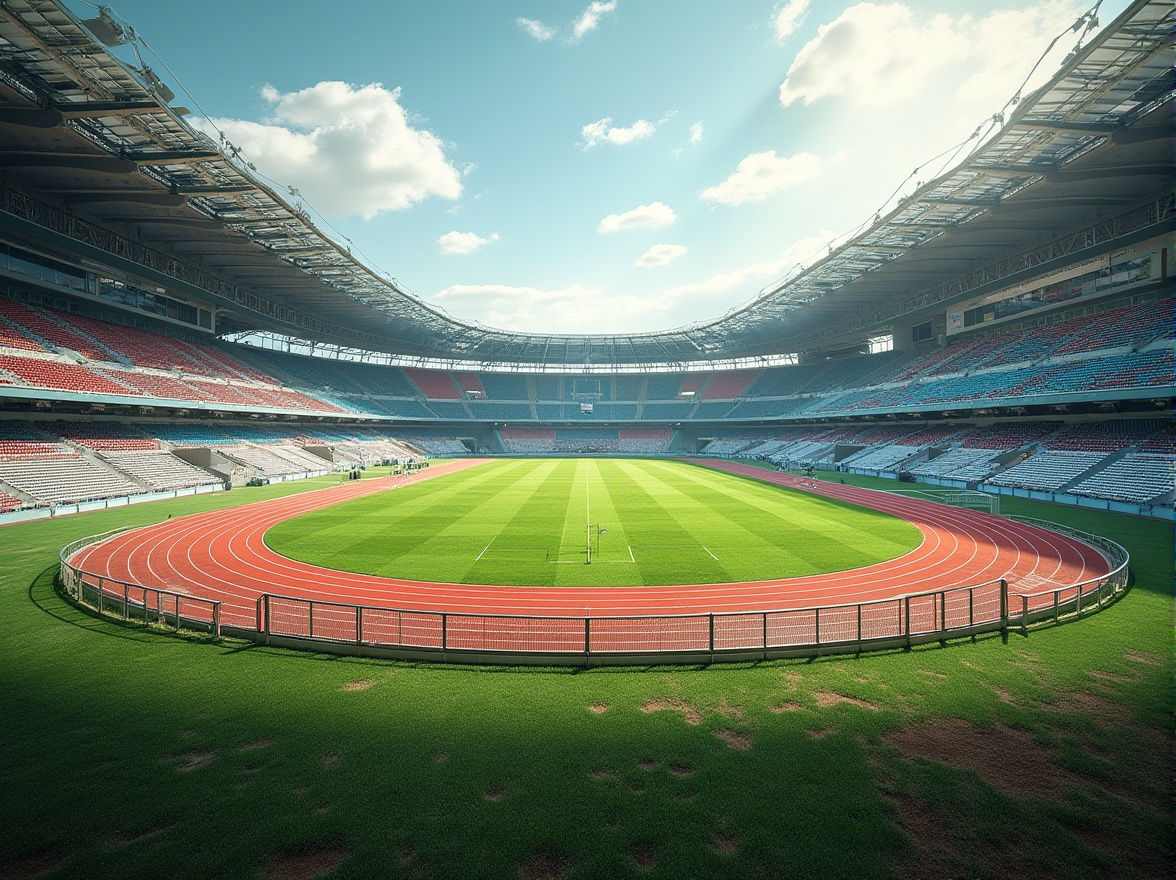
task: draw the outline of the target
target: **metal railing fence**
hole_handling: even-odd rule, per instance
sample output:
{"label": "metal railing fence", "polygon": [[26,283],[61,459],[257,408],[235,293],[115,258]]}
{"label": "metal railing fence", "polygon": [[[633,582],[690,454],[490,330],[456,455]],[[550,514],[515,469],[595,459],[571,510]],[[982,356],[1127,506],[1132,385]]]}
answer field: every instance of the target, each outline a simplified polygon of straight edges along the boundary
{"label": "metal railing fence", "polygon": [[[257,598],[253,626],[230,627],[232,634],[259,641],[337,651],[471,661],[516,659],[525,662],[671,662],[804,656],[897,648],[1014,628],[1026,634],[1031,626],[1055,624],[1074,616],[1091,613],[1117,598],[1128,586],[1128,553],[1113,541],[1068,527],[1022,517],[1007,518],[1054,531],[1095,546],[1112,561],[1109,573],[1074,584],[1058,584],[1031,593],[1012,590],[1004,579],[858,603],[791,609],[621,616],[583,614],[576,616],[500,614],[387,608],[266,594]],[[199,628],[221,635],[221,602],[109,578],[74,566],[70,559],[77,550],[111,536],[114,532],[76,541],[61,551],[62,582],[72,597],[100,612]]]}
{"label": "metal railing fence", "polygon": [[146,586],[86,571],[70,562],[71,557],[85,547],[100,542],[130,529],[126,527],[71,542],[60,551],[60,580],[67,594],[75,601],[106,615],[113,615],[128,620],[140,620],[144,625],[155,624],[170,626],[177,630],[187,628],[210,632],[215,638],[221,635],[221,602],[165,589]]}

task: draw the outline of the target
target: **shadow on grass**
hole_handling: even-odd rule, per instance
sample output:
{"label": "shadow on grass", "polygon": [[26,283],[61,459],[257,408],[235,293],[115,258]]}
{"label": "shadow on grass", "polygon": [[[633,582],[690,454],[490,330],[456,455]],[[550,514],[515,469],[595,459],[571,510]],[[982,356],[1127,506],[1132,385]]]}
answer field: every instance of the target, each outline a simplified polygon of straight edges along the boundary
{"label": "shadow on grass", "polygon": [[218,643],[212,636],[160,628],[132,620],[126,620],[101,614],[96,610],[80,604],[67,594],[59,577],[59,568],[56,564],[43,569],[30,583],[27,590],[28,599],[37,609],[56,620],[71,626],[111,637],[132,641],[157,643],[157,636],[169,636],[185,643]]}

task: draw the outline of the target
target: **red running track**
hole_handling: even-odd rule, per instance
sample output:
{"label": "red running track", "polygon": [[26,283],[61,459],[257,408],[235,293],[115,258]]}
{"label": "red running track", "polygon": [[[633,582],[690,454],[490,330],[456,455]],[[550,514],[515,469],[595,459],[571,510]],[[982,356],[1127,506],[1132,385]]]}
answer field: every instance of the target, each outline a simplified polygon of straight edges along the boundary
{"label": "red running track", "polygon": [[1031,593],[1101,577],[1110,571],[1109,562],[1099,551],[1075,539],[987,514],[856,487],[806,480],[787,474],[721,461],[706,462],[714,469],[841,500],[898,516],[914,524],[924,535],[920,546],[903,557],[859,569],[813,576],[755,582],[662,587],[548,588],[425,583],[341,572],[291,560],[271,551],[262,540],[267,529],[284,520],[340,502],[482,464],[486,460],[462,460],[429,468],[409,476],[379,478],[224,510],[174,519],[117,536],[77,552],[71,562],[88,573],[222,602],[222,624],[254,629],[258,597],[266,593],[329,602],[420,611],[545,616],[606,617],[784,610],[857,603],[1007,579],[1011,591]]}

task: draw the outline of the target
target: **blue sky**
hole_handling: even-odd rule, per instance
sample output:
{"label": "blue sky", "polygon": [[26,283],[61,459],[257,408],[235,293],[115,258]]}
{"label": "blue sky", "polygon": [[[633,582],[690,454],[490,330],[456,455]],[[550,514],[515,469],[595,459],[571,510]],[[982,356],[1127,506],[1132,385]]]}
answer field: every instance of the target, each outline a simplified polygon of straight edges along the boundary
{"label": "blue sky", "polygon": [[[462,319],[522,332],[643,333],[716,318],[821,254],[829,243],[870,217],[917,166],[967,137],[1005,104],[1045,47],[1090,7],[1082,1],[830,3],[823,0],[574,0],[436,0],[353,0],[332,4],[299,0],[113,1],[113,14],[133,26],[170,72],[147,51],[144,56],[207,132],[225,134],[267,177],[297,191],[321,224],[414,294]],[[1067,33],[1034,80],[1040,84],[1073,46],[1078,34]],[[1105,25],[1126,6],[1126,0],[1106,0],[1098,14]],[[902,189],[941,170],[942,161],[924,166]],[[82,0],[67,0],[81,18],[95,14]]]}

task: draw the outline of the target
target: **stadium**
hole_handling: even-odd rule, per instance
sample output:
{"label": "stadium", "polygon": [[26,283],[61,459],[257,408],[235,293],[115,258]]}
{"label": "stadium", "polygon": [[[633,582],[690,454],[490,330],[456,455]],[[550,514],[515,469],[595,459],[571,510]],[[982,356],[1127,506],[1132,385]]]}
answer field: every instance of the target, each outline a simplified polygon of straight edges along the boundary
{"label": "stadium", "polygon": [[373,266],[230,144],[209,136],[140,54],[141,36],[104,6],[85,19],[59,0],[10,0],[0,7],[0,519],[5,717],[0,744],[8,769],[0,862],[4,876],[476,877],[755,876],[1166,876],[1171,864],[1171,584],[1176,501],[1171,42],[1169,4],[1137,0],[1096,31],[1098,5],[1072,27],[1090,32],[1042,86],[1016,98],[962,159],[894,201],[807,264],[718,317],[659,332],[583,334],[504,331],[450,315]]}

